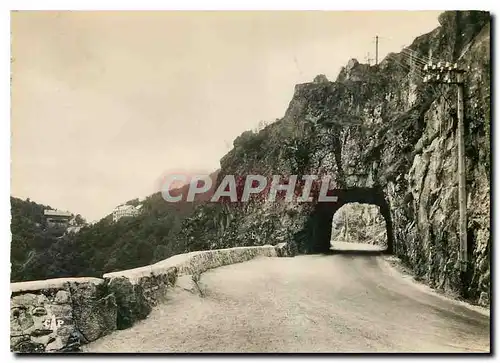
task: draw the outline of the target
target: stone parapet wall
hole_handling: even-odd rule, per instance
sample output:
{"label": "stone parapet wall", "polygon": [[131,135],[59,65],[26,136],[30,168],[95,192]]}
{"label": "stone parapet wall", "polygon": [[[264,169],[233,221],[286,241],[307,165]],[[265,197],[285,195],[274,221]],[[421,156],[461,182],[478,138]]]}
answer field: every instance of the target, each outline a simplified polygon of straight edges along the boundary
{"label": "stone parapet wall", "polygon": [[277,257],[277,246],[267,245],[263,246],[238,247],[223,249],[191,252],[174,256],[151,265],[139,268],[104,274],[102,278],[109,279],[119,277],[126,277],[132,282],[137,283],[143,278],[153,275],[157,276],[168,273],[172,268],[177,269],[179,275],[193,274],[202,273],[210,269],[222,266],[246,261],[258,256]]}
{"label": "stone parapet wall", "polygon": [[106,293],[105,280],[96,278],[70,278],[16,283],[11,284],[11,306],[10,317],[11,331],[10,346],[12,351],[21,352],[57,352],[76,351],[82,343],[92,341],[116,329],[116,304],[114,296]]}
{"label": "stone parapet wall", "polygon": [[11,283],[11,328],[10,343],[11,351],[24,353],[41,352],[66,352],[79,351],[81,345],[95,340],[116,330],[131,327],[136,321],[146,318],[151,311],[152,307],[165,300],[167,290],[175,285],[179,276],[186,275],[198,276],[207,270],[226,265],[247,261],[259,256],[268,257],[291,256],[283,243],[276,246],[267,245],[192,252],[171,257],[155,264],[134,269],[105,274],[102,278],[65,278],[15,283]]}

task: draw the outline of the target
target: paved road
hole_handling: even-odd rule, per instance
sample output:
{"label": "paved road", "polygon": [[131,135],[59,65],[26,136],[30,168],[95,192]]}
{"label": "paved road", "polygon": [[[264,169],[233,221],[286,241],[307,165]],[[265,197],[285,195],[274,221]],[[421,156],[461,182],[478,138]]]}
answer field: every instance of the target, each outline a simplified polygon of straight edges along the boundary
{"label": "paved road", "polygon": [[85,351],[94,352],[448,352],[489,351],[489,317],[460,303],[431,294],[389,266],[382,257],[370,252],[359,254],[343,252],[338,254],[298,256],[294,258],[260,258],[247,262],[215,269],[202,275],[202,281],[207,290],[203,298],[178,288],[170,294],[170,300],[164,305],[156,307],[147,319],[137,323],[130,329],[115,332],[85,347]]}

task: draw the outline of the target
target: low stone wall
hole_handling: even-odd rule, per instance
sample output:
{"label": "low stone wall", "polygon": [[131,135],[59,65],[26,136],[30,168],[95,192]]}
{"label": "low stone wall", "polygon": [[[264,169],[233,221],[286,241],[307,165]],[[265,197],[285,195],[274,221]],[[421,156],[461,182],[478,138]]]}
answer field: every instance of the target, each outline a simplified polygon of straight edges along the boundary
{"label": "low stone wall", "polygon": [[200,274],[210,269],[250,260],[258,256],[275,257],[293,255],[284,243],[276,246],[267,245],[192,252],[174,256],[155,264],[134,269],[104,274],[103,279],[95,278],[67,278],[15,283],[11,283],[11,352],[59,352],[78,351],[81,345],[97,339],[115,330],[128,328],[135,322],[148,316],[153,306],[165,300],[168,289],[176,285],[178,276],[191,275],[198,278]]}
{"label": "low stone wall", "polygon": [[11,310],[10,314],[11,332],[10,346],[12,351],[25,352],[77,351],[82,343],[92,341],[116,329],[116,304],[114,296],[108,293],[103,279],[93,278],[69,278],[15,283],[11,284]]}

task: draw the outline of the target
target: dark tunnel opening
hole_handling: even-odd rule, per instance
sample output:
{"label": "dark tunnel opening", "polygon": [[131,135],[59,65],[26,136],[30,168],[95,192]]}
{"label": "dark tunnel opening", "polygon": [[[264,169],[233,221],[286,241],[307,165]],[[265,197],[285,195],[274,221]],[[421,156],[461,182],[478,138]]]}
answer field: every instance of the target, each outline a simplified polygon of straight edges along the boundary
{"label": "dark tunnel opening", "polygon": [[335,190],[334,195],[338,197],[337,202],[318,202],[310,215],[305,230],[297,236],[298,241],[299,252],[304,253],[331,253],[331,245],[332,223],[334,215],[342,206],[351,203],[371,204],[379,207],[380,213],[383,217],[385,222],[387,241],[386,248],[383,253],[393,254],[393,232],[389,205],[386,200],[383,192],[378,188],[351,188],[349,189]]}

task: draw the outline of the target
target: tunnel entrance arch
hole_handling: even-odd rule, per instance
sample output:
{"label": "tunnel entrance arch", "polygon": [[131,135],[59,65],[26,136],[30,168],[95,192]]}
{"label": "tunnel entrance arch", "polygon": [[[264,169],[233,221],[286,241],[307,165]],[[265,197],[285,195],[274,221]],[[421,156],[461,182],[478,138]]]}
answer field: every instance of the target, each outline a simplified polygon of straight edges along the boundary
{"label": "tunnel entrance arch", "polygon": [[372,204],[378,206],[385,221],[387,240],[387,246],[385,253],[393,253],[393,231],[389,205],[382,190],[378,188],[351,188],[335,190],[333,195],[338,197],[337,202],[329,202],[317,203],[309,216],[305,229],[296,235],[297,246],[300,253],[328,253],[331,247],[330,242],[331,237],[333,216],[344,204],[355,203]]}

